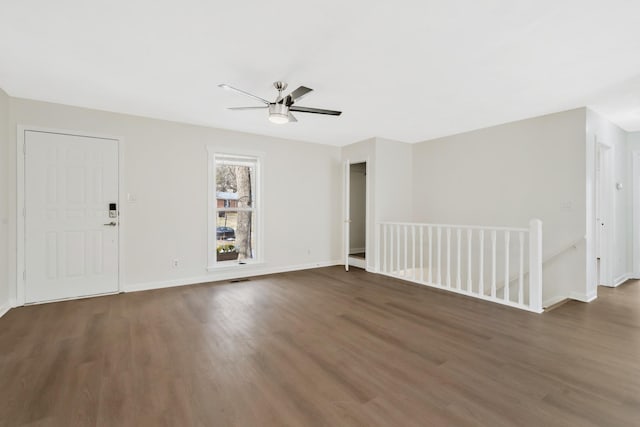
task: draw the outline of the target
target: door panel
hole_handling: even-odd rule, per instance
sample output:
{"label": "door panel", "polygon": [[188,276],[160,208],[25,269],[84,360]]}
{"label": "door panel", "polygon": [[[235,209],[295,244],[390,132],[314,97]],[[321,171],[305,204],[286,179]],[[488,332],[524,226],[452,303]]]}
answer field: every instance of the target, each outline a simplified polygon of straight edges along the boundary
{"label": "door panel", "polygon": [[[25,135],[26,154],[25,163],[25,259],[26,271],[25,298],[27,303],[117,292],[118,288],[118,221],[109,217],[109,203],[118,203],[118,144],[116,140],[27,131]],[[116,222],[116,226],[107,226],[112,221]]]}

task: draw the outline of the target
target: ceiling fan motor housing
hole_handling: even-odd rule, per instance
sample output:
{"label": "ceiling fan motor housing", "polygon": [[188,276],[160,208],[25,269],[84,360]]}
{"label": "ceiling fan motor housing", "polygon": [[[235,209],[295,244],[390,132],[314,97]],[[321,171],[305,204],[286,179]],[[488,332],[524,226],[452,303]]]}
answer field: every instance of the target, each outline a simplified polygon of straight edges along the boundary
{"label": "ceiling fan motor housing", "polygon": [[269,106],[269,120],[275,123],[284,123],[289,122],[289,108],[286,104],[282,103],[271,103]]}

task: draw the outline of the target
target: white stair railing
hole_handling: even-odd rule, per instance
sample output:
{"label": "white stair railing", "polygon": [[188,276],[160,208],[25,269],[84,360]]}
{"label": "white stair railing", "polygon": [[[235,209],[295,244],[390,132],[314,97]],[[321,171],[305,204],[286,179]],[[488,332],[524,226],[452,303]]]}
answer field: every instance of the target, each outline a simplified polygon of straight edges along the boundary
{"label": "white stair railing", "polygon": [[459,225],[383,222],[378,224],[376,271],[381,274],[486,300],[538,313],[542,313],[542,221],[533,218],[528,228],[490,227]]}

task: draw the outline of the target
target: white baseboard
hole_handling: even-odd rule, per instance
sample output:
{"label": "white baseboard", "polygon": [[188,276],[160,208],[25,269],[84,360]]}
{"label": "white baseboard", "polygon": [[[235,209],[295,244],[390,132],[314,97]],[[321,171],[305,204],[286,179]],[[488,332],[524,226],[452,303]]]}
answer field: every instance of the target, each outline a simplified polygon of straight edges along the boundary
{"label": "white baseboard", "polygon": [[625,274],[615,279],[612,287],[617,287],[621,285],[628,280],[633,278],[633,276],[630,272],[629,274]]}
{"label": "white baseboard", "polygon": [[597,299],[597,291],[588,294],[577,292],[574,291],[569,294],[569,298],[583,302],[589,303]]}
{"label": "white baseboard", "polygon": [[550,307],[566,299],[571,299],[576,300],[587,303],[594,301],[597,297],[597,292],[594,292],[588,295],[583,293],[575,292],[575,291],[570,293],[568,297],[566,296],[558,296],[552,297],[548,299],[543,302],[543,307],[545,308]]}
{"label": "white baseboard", "polygon": [[349,265],[351,265],[359,268],[366,269],[366,260],[353,257],[350,256],[349,259]]}
{"label": "white baseboard", "polygon": [[624,274],[613,280],[612,284],[602,284],[598,286],[602,286],[612,288],[618,287],[630,279],[639,279],[638,275],[631,273],[626,273],[628,274]]}
{"label": "white baseboard", "polygon": [[364,248],[350,248],[350,252],[349,250],[350,255],[360,253],[365,253],[366,251],[366,249]]}
{"label": "white baseboard", "polygon": [[565,296],[555,296],[543,301],[542,307],[543,305],[543,308],[547,308],[552,306],[562,301],[567,299],[567,297]]}
{"label": "white baseboard", "polygon": [[168,280],[164,281],[147,282],[134,284],[125,284],[122,289],[125,292],[134,292],[172,287],[191,285],[218,281],[280,273],[317,268],[338,265],[342,264],[342,261],[326,261],[313,263],[281,267],[268,267],[227,271],[220,273],[194,277]]}

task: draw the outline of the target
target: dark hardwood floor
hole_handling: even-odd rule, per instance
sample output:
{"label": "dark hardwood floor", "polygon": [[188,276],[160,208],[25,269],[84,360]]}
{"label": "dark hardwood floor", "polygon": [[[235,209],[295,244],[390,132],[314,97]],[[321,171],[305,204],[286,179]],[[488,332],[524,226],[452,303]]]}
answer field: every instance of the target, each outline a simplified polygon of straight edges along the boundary
{"label": "dark hardwood floor", "polygon": [[466,426],[640,426],[640,282],[630,282],[616,289],[600,288],[599,299],[589,305],[571,301],[541,316],[353,270],[346,274],[339,266],[256,278],[246,282],[199,285],[18,308],[0,318],[0,426]]}

